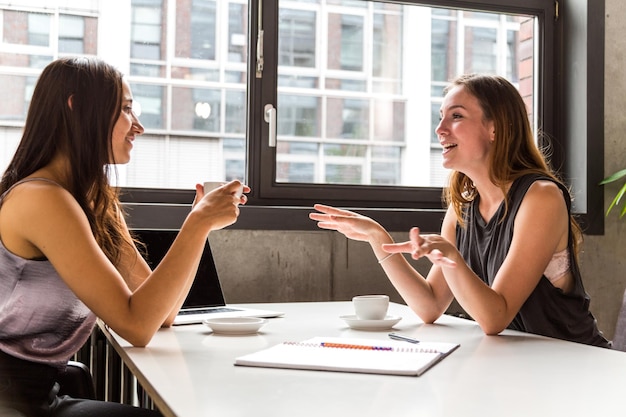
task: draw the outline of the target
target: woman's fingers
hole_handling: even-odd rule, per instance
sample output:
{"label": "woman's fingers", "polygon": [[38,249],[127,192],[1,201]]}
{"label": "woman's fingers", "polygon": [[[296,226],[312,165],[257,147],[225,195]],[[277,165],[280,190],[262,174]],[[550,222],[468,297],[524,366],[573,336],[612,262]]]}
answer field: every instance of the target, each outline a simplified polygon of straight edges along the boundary
{"label": "woman's fingers", "polygon": [[354,215],[356,214],[352,212],[347,210],[339,209],[334,207],[321,204],[315,204],[314,209],[322,213],[324,213],[330,215],[355,216]]}
{"label": "woman's fingers", "polygon": [[432,263],[435,264],[443,266],[455,267],[456,266],[456,262],[444,256],[442,252],[437,249],[435,249],[429,253],[428,256]]}
{"label": "woman's fingers", "polygon": [[455,267],[456,262],[443,255],[443,252],[436,246],[447,243],[436,235],[420,235],[419,227],[413,227],[409,232],[410,240],[406,242],[391,244],[386,244],[382,245],[382,249],[389,253],[409,253],[413,259],[418,259],[425,256],[434,264],[442,266]]}
{"label": "woman's fingers", "polygon": [[413,251],[413,244],[410,240],[406,242],[391,244],[384,244],[383,243],[382,248],[385,252],[392,253],[412,253]]}

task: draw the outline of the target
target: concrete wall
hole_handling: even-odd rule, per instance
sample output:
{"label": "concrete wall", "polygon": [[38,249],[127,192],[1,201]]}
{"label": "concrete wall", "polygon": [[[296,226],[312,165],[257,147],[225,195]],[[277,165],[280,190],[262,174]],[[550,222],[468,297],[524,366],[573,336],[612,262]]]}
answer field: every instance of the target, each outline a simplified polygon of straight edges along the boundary
{"label": "concrete wall", "polygon": [[[226,230],[212,233],[210,239],[228,302],[346,300],[357,294],[388,293],[394,301],[403,302],[387,279],[367,244],[347,240],[337,233],[326,231],[305,232]],[[620,219],[616,212],[606,219],[605,236],[587,236],[581,258],[583,275],[587,289],[592,298],[591,307],[602,331],[611,339],[626,283],[626,263],[623,259],[626,255],[626,218]],[[626,39],[623,35],[623,27],[626,23],[626,3],[621,0],[606,0],[606,56],[605,77],[607,84],[605,90],[605,138],[606,144],[605,169],[606,175],[626,166],[626,71]],[[605,207],[610,203],[617,186],[607,187]],[[421,261],[414,264],[424,274],[429,268],[428,261]],[[393,235],[397,241],[406,240],[407,233],[398,233]]]}
{"label": "concrete wall", "polygon": [[[591,308],[605,334],[612,337],[626,282],[626,217],[619,219],[619,210],[613,210],[605,220],[605,234],[601,236],[587,236],[584,244],[582,258],[582,269],[586,287],[592,298]],[[605,0],[606,13],[605,22],[605,174],[610,174],[620,169],[626,168],[626,114],[623,110],[626,106],[626,38],[622,32],[626,21],[626,3],[622,0]],[[608,185],[605,192],[605,207],[608,207],[620,185]]]}
{"label": "concrete wall", "polygon": [[[257,302],[306,301],[350,300],[354,295],[381,293],[390,295],[392,301],[403,303],[401,298],[390,283],[373,254],[368,244],[347,239],[337,232],[329,231],[276,231],[223,230],[212,232],[209,238],[226,300],[230,303]],[[410,261],[424,275],[430,267],[428,260]],[[393,233],[394,239],[400,241],[408,240],[408,233]],[[456,304],[451,307],[451,313],[460,311]]]}

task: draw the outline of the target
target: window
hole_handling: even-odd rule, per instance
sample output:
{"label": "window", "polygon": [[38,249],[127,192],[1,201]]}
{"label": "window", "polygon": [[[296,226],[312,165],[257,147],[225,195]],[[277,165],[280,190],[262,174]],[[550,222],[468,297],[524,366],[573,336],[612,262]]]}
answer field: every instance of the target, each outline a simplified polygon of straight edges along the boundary
{"label": "window", "polygon": [[[439,145],[434,132],[445,85],[455,75],[470,71],[497,73],[511,80],[522,92],[536,130],[548,133],[554,139],[554,162],[582,192],[575,197],[583,214],[602,206],[602,199],[589,184],[602,176],[602,164],[591,164],[583,176],[572,175],[595,149],[579,123],[587,120],[596,127],[601,121],[601,74],[582,79],[557,73],[563,66],[557,46],[563,41],[566,56],[586,60],[586,51],[578,52],[584,43],[559,38],[562,30],[580,35],[579,19],[555,18],[554,0],[530,0],[521,4],[514,0],[458,0],[452,9],[431,1],[289,0],[254,2],[239,0],[124,0],[120,2],[94,0],[87,6],[81,0],[19,0],[0,6],[0,81],[7,100],[0,104],[0,164],[6,164],[14,151],[36,79],[42,67],[60,55],[94,54],[116,63],[128,76],[147,133],[137,143],[130,165],[119,167],[119,184],[129,190],[129,202],[190,203],[195,181],[243,179],[254,189],[246,210],[269,213],[264,207],[309,207],[317,201],[372,211],[400,230],[426,222],[436,231],[441,218],[441,189],[448,175],[441,167]],[[574,0],[567,11],[585,14],[586,24],[601,15],[597,1],[591,11],[586,0]],[[264,113],[266,104],[277,108],[276,147],[270,146]],[[595,104],[585,109],[580,100],[563,100],[584,90]],[[602,30],[590,27],[587,37],[601,46]],[[569,123],[559,111],[572,107],[574,123]],[[315,226],[303,214],[297,228]],[[603,48],[590,47],[589,54],[600,54]],[[263,216],[257,217],[261,224],[241,227],[263,227]]]}
{"label": "window", "polygon": [[[61,54],[69,55],[92,54],[97,53],[97,22],[95,10],[89,10],[83,7],[77,13],[60,13],[58,7],[55,11],[47,7],[35,8],[30,6],[34,2],[27,2],[21,7],[15,2],[10,6],[0,6],[0,69],[0,86],[3,92],[3,99],[0,105],[0,166],[3,171],[15,151],[19,141],[22,128],[36,81],[41,69],[57,56]],[[76,3],[80,0],[71,0],[66,3],[72,8],[76,8]]]}
{"label": "window", "polygon": [[59,21],[58,51],[62,54],[87,54],[92,55],[96,53],[97,43],[97,19],[93,17],[59,14]]}
{"label": "window", "polygon": [[[441,166],[441,149],[435,134],[444,89],[450,79],[465,72],[482,72],[502,75],[520,87],[531,86],[525,92],[530,116],[535,114],[534,107],[542,94],[534,88],[535,80],[546,77],[546,73],[534,74],[543,38],[552,38],[552,32],[537,30],[540,17],[522,9],[512,12],[455,10],[424,5],[374,2],[317,1],[311,2],[282,0],[278,4],[278,60],[274,67],[267,59],[261,87],[277,94],[276,100],[268,99],[277,109],[277,145],[275,149],[275,176],[269,171],[261,174],[262,197],[281,199],[295,196],[312,197],[335,204],[351,204],[331,195],[332,185],[339,194],[359,195],[360,205],[370,207],[414,207],[416,198],[432,209],[441,208],[441,194],[432,190],[444,186],[448,174]],[[276,67],[277,86],[272,85],[273,75],[267,74]],[[304,143],[309,151],[305,157],[302,153]],[[405,187],[404,194],[393,187]],[[430,189],[430,194],[424,194],[424,188]]]}
{"label": "window", "polygon": [[196,182],[205,180],[245,179],[246,165],[246,73],[248,36],[245,3],[237,1],[218,1],[196,0],[185,2],[177,2],[158,0],[130,0],[130,7],[133,18],[131,38],[134,48],[130,58],[131,71],[129,79],[135,99],[141,106],[140,118],[147,131],[141,141],[137,141],[132,163],[124,167],[119,179],[122,186],[138,189],[168,189],[177,194],[179,189],[190,190]]}
{"label": "window", "polygon": [[[552,160],[572,186],[587,233],[602,233],[602,196],[596,184],[602,177],[601,152],[592,157],[591,149],[602,150],[602,144],[591,140],[583,121],[594,121],[597,132],[602,130],[601,66],[586,65],[589,77],[582,80],[570,72],[566,64],[586,58],[587,42],[598,55],[603,49],[603,4],[591,8],[586,0],[576,0],[557,17],[558,2],[538,0],[521,3],[513,1],[458,1],[439,8],[431,1],[402,2],[294,1],[280,0],[277,13],[265,7],[261,21],[266,45],[276,26],[279,56],[276,74],[267,72],[253,80],[252,88],[263,90],[256,101],[251,101],[250,135],[262,140],[251,148],[252,184],[255,189],[253,204],[289,204],[309,206],[316,202],[359,208],[390,225],[402,223],[401,231],[415,224],[428,224],[428,216],[441,207],[441,188],[448,175],[440,167],[440,152],[434,133],[443,89],[449,79],[465,71],[484,71],[504,75],[518,87],[523,96],[536,131],[546,135],[553,150]],[[290,62],[283,52],[296,43],[283,28],[282,15],[295,15],[300,10],[310,16],[308,34],[316,34],[315,48],[305,66]],[[267,103],[277,108],[276,148],[270,146],[268,125],[263,123]],[[560,114],[565,91],[581,99],[566,101],[584,107],[577,113]],[[596,215],[587,216],[586,201],[594,202]],[[437,215],[428,227],[438,231],[441,216]],[[587,107],[586,94],[594,95],[594,109]],[[343,44],[352,46],[346,54],[336,49]],[[581,172],[580,166],[591,167],[593,172]],[[561,41],[569,49],[561,56]],[[266,58],[264,67],[273,68]],[[306,115],[296,115],[306,107]]]}
{"label": "window", "polygon": [[162,4],[161,0],[134,0],[132,4],[131,37],[131,57],[136,59],[157,60],[161,60],[162,28]]}

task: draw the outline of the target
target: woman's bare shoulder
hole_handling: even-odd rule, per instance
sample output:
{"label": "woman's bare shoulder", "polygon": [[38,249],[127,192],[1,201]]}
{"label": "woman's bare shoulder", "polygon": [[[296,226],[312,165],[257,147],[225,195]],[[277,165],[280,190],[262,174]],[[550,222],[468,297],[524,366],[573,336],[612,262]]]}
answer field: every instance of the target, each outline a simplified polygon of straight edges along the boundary
{"label": "woman's bare shoulder", "polygon": [[66,233],[63,231],[76,230],[90,230],[86,216],[78,203],[68,191],[57,183],[46,181],[29,181],[17,185],[6,195],[0,210],[0,236],[6,248],[25,258],[34,258],[42,255],[41,247],[45,244],[49,245],[55,242],[62,242]]}

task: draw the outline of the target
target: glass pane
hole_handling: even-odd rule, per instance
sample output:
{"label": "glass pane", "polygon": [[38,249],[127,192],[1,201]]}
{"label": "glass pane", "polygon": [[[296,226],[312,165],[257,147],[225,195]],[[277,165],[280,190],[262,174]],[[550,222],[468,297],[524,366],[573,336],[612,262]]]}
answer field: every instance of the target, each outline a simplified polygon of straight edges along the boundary
{"label": "glass pane", "polygon": [[364,100],[327,98],[328,105],[327,118],[327,137],[332,138],[367,139],[369,135],[369,103]]}
{"label": "glass pane", "polygon": [[329,69],[333,69],[353,71],[362,71],[364,63],[364,22],[362,16],[357,16],[342,14],[327,14],[328,31],[327,36],[328,48],[328,53],[327,57]]}
{"label": "glass pane", "polygon": [[35,81],[33,77],[18,76],[10,75],[0,75],[0,84],[3,90],[3,100],[0,100],[0,122],[23,122],[27,111]]}
{"label": "glass pane", "polygon": [[456,30],[456,22],[454,21],[433,18],[431,21],[431,31],[432,35],[431,42],[431,80],[444,82],[450,79],[454,69],[456,68],[456,56],[448,47],[454,38]]}
{"label": "glass pane", "polygon": [[405,107],[406,102],[399,100],[396,101],[392,100],[379,99],[374,102],[374,114],[373,118],[374,130],[374,134],[373,139],[377,141],[395,141],[402,142],[405,137],[405,127],[406,123],[405,116],[406,112]]}
{"label": "glass pane", "polygon": [[319,79],[316,77],[311,77],[295,75],[278,75],[278,85],[282,87],[312,88],[317,88],[319,84]]}
{"label": "glass pane", "polygon": [[292,95],[278,95],[277,113],[281,114],[278,124],[277,131],[279,135],[306,137],[318,137],[320,134],[320,120],[319,112],[320,100],[316,97]]}
{"label": "glass pane", "polygon": [[315,54],[316,56],[316,13],[311,11],[286,9],[280,9],[279,14],[279,57],[278,61],[279,65],[299,67],[314,67],[316,63]]}
{"label": "glass pane", "polygon": [[284,183],[288,178],[291,182],[310,183],[315,182],[315,163],[282,162],[280,160],[277,164],[277,180]]}
{"label": "glass pane", "polygon": [[166,104],[167,93],[164,87],[157,85],[135,83],[131,82],[131,86],[134,100],[141,108],[140,120],[146,129],[162,129],[166,128],[167,122],[165,117],[167,109]]}
{"label": "glass pane", "polygon": [[334,89],[338,90],[351,91],[367,92],[367,85],[365,80],[360,80],[340,79],[326,78],[326,88],[330,90]]}
{"label": "glass pane", "polygon": [[[320,0],[319,4],[285,1],[279,3],[279,44],[276,182],[294,182],[435,187],[444,185],[448,173],[441,167],[441,149],[434,131],[438,123],[443,90],[451,79],[466,72],[483,72],[502,75],[519,87],[528,105],[529,115],[533,114],[534,17],[375,2],[356,2],[341,0]],[[311,144],[310,153],[302,154],[303,143]]]}
{"label": "glass pane", "polygon": [[59,52],[65,53],[97,55],[97,35],[98,31],[97,24],[97,18],[92,17],[69,15],[59,15]]}
{"label": "glass pane", "polygon": [[225,131],[228,133],[235,133],[244,134],[246,126],[246,98],[245,91],[226,91],[225,102],[226,109],[225,114]]}
{"label": "glass pane", "polygon": [[[372,31],[373,35],[372,62],[372,75],[375,77],[383,77],[393,81],[401,79],[402,73],[402,38],[403,34],[401,30],[389,30],[394,27],[402,28],[401,16],[379,13],[375,13]],[[394,94],[397,93],[395,89],[387,92]]]}
{"label": "glass pane", "polygon": [[247,6],[240,4],[233,4],[231,3],[229,7],[229,31],[228,36],[229,40],[228,49],[228,60],[232,62],[246,63],[247,40],[248,36],[247,29]]}
{"label": "glass pane", "polygon": [[131,27],[131,57],[136,58],[157,60],[161,59],[163,40],[163,16],[162,9],[163,5],[161,0],[132,0]]}
{"label": "glass pane", "polygon": [[220,129],[221,108],[220,110],[221,98],[221,91],[217,89],[199,88],[182,88],[176,87],[172,89],[172,102],[175,103],[172,108],[171,121],[172,130],[193,131],[201,131],[219,133]]}
{"label": "glass pane", "polygon": [[[222,141],[216,137],[199,137],[173,135],[165,137],[161,135],[145,134],[134,142],[132,162],[124,167],[126,176],[144,187],[155,188],[191,188],[201,179],[207,179],[219,181],[225,178],[222,157]],[[187,184],[182,187],[181,184]]]}
{"label": "glass pane", "polygon": [[497,73],[497,53],[493,53],[497,51],[497,29],[484,28],[466,27],[465,32],[466,45],[465,52],[465,72],[470,73],[474,72],[479,73],[486,73],[493,74]]}
{"label": "glass pane", "polygon": [[372,162],[372,178],[371,185],[392,185],[397,184],[400,178],[400,173],[399,166],[394,162],[389,162],[385,163],[379,162]]}
{"label": "glass pane", "polygon": [[207,60],[215,60],[217,53],[217,28],[216,21],[217,5],[215,1],[199,0],[194,0],[185,3],[191,7],[185,7],[177,8],[176,21],[176,34],[175,53],[177,57]]}
{"label": "glass pane", "polygon": [[220,78],[219,68],[198,68],[178,66],[171,67],[171,77],[180,79],[184,80],[203,81],[210,81],[219,82]]}
{"label": "glass pane", "polygon": [[344,163],[340,164],[326,164],[325,169],[325,183],[332,184],[358,184],[362,181],[363,171],[363,167],[359,165]]}
{"label": "glass pane", "polygon": [[3,27],[2,39],[3,43],[12,44],[49,47],[51,43],[50,37],[51,31],[52,15],[41,13],[12,10],[5,10],[3,14]]}
{"label": "glass pane", "polygon": [[364,156],[367,150],[366,146],[361,146],[349,144],[328,144],[323,147],[324,151],[324,155],[329,156],[352,157],[360,157]]}

